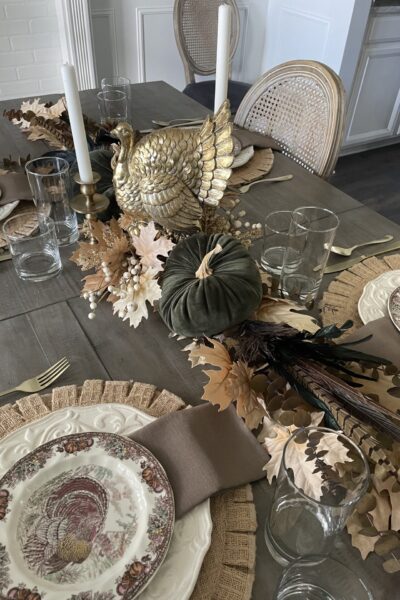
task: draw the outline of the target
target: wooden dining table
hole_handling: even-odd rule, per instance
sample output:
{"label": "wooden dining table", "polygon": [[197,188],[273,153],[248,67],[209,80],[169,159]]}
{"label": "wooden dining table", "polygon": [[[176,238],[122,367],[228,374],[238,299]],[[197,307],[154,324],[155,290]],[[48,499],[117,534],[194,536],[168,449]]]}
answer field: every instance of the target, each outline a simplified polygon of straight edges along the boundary
{"label": "wooden dining table", "polygon": [[[113,315],[109,302],[100,303],[94,320],[88,320],[89,304],[80,297],[82,271],[69,260],[73,248],[64,246],[61,250],[63,270],[56,278],[36,284],[23,281],[17,277],[11,261],[0,262],[0,389],[7,389],[44,370],[63,356],[68,357],[72,366],[54,385],[80,384],[85,379],[135,380],[153,384],[174,393],[193,405],[200,403],[205,378],[199,367],[192,370],[180,343],[168,336],[168,330],[155,311],[135,330]],[[340,222],[335,244],[350,246],[390,234],[400,241],[400,226],[379,215],[280,153],[276,153],[271,176],[293,174],[292,180],[274,184],[259,184],[243,196],[242,204],[250,220],[262,222],[269,212],[311,205],[329,208],[338,214]],[[132,85],[131,122],[138,130],[152,127],[152,119],[161,120],[204,117],[207,113],[206,109],[164,82],[152,82]],[[253,485],[258,521],[256,571],[252,599],[257,600],[271,600],[282,569],[270,556],[264,541],[264,525],[272,499],[273,487],[264,480]],[[400,574],[389,575],[384,573],[381,560],[373,555],[363,562],[358,551],[351,546],[349,534],[344,532],[337,537],[333,555],[364,577],[373,592],[375,600],[394,600],[400,597]],[[39,156],[50,149],[42,142],[29,142],[23,132],[4,117],[0,117],[0,157]],[[83,111],[91,117],[98,118],[96,90],[81,91]],[[0,102],[1,114],[8,108],[19,108],[21,99]],[[13,393],[1,399],[2,403],[13,402],[20,397],[21,393]],[[260,257],[261,241],[255,243],[252,252]],[[332,280],[333,275],[324,277],[322,289]],[[52,95],[41,100],[56,100],[60,95]]]}

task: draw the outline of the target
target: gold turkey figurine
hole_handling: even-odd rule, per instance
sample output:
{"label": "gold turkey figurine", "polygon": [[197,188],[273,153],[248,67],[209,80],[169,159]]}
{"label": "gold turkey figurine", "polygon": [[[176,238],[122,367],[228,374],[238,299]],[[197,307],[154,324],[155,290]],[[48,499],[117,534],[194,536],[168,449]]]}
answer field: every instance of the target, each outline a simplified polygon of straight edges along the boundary
{"label": "gold turkey figurine", "polygon": [[229,104],[227,100],[215,116],[206,118],[202,126],[196,129],[174,128],[157,130],[136,142],[134,131],[128,123],[120,122],[111,133],[120,140],[121,145],[112,159],[113,181],[117,203],[124,213],[150,218],[167,229],[184,231],[199,228],[203,203],[217,207],[223,195],[230,175],[233,156],[232,123],[231,125]]}

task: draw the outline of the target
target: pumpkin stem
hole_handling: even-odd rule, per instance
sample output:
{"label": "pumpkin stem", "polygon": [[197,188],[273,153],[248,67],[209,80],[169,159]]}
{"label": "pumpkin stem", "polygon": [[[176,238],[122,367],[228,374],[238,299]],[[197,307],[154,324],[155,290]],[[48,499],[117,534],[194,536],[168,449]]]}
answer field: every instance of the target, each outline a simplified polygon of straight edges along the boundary
{"label": "pumpkin stem", "polygon": [[195,274],[196,278],[200,279],[204,279],[211,275],[213,271],[209,265],[211,258],[222,251],[222,247],[219,243],[211,251],[204,256],[202,261],[200,265]]}

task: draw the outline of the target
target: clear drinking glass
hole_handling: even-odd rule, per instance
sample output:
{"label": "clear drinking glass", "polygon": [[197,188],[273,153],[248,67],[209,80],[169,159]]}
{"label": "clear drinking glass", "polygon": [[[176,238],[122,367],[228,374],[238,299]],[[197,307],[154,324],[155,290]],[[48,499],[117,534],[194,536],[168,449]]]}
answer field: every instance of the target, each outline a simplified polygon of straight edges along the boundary
{"label": "clear drinking glass", "polygon": [[71,244],[77,241],[79,234],[76,214],[70,206],[70,199],[72,195],[72,189],[68,162],[65,159],[57,157],[43,157],[34,159],[26,163],[25,167],[34,201],[37,208],[40,213],[51,218],[54,222],[58,243],[60,246]]}
{"label": "clear drinking glass", "polygon": [[105,77],[101,79],[101,87],[102,91],[114,91],[116,90],[125,93],[128,100],[128,103],[131,98],[131,84],[130,80],[126,77],[118,75],[115,76]]}
{"label": "clear drinking glass", "polygon": [[122,121],[126,121],[128,112],[127,96],[126,93],[119,90],[107,90],[98,93],[97,95],[100,114],[102,123],[112,123]]}
{"label": "clear drinking glass", "polygon": [[30,281],[39,282],[50,278],[56,275],[61,271],[62,267],[57,240],[55,224],[52,219],[41,214],[33,212],[29,214],[30,219],[36,216],[38,225],[36,230],[27,234],[25,226],[27,213],[23,213],[13,216],[6,220],[3,226],[3,230],[7,239],[14,266],[17,274],[21,279]]}
{"label": "clear drinking glass", "polygon": [[367,461],[360,449],[342,433],[324,428],[310,427],[296,430],[288,440],[284,448],[274,498],[265,527],[265,538],[267,546],[276,561],[284,565],[299,558],[314,555],[325,556],[330,552],[335,535],[342,530],[355,505],[366,491],[369,483],[369,469]]}
{"label": "clear drinking glass", "polygon": [[329,210],[317,207],[302,207],[293,211],[289,232],[288,241],[282,268],[280,285],[283,296],[304,304],[310,304],[316,296],[322,279],[331,248],[339,223],[339,219],[336,214]]}
{"label": "clear drinking glass", "polygon": [[292,211],[275,211],[268,214],[265,220],[264,227],[263,251],[261,257],[261,265],[264,270],[274,275],[280,275],[287,246],[288,246],[289,232],[292,216]]}
{"label": "clear drinking glass", "polygon": [[373,600],[372,594],[359,576],[341,563],[331,558],[322,559],[314,556],[311,564],[308,560],[301,559],[291,564],[284,572],[279,583],[275,596],[275,600]]}

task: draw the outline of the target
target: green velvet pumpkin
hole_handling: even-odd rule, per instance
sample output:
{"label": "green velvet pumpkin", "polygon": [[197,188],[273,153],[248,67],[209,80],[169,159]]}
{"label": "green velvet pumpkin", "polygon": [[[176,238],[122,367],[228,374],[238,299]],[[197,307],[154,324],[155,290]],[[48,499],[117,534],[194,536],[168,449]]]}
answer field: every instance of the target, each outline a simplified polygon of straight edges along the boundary
{"label": "green velvet pumpkin", "polygon": [[227,235],[215,234],[208,236],[200,232],[178,243],[168,257],[162,279],[162,295],[159,305],[159,312],[166,325],[175,333],[188,337],[209,336],[217,334],[249,317],[260,304],[262,296],[262,287],[261,278],[256,264],[247,251],[239,241]]}

